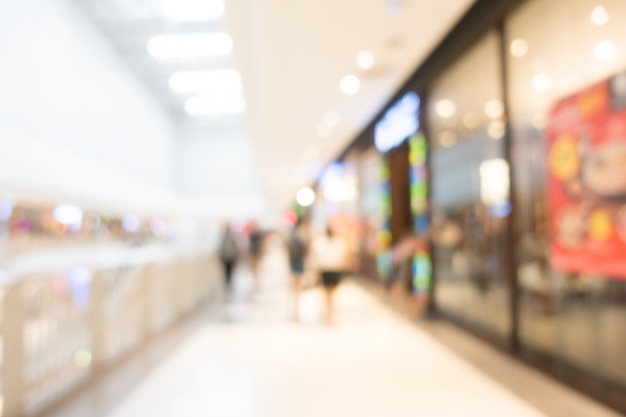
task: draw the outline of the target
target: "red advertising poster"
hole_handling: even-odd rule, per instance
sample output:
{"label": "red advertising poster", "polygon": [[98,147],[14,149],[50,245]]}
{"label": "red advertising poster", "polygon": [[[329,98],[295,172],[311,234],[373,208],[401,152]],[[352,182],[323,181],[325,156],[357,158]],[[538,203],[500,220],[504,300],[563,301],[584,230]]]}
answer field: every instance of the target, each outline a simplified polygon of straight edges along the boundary
{"label": "red advertising poster", "polygon": [[548,179],[551,250],[550,259],[555,269],[571,273],[585,273],[601,275],[610,278],[626,279],[626,74],[621,74],[556,103],[551,113],[547,132],[549,174]]}

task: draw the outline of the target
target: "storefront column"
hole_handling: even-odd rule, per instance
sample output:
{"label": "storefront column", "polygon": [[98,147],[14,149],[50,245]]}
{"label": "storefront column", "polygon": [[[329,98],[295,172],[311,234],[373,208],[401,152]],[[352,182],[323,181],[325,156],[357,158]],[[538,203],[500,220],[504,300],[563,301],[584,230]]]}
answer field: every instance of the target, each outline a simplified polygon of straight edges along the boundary
{"label": "storefront column", "polygon": [[409,151],[408,144],[405,140],[400,146],[391,150],[388,155],[391,190],[391,223],[392,245],[398,243],[404,236],[408,232],[413,230],[413,225],[410,201],[410,180]]}

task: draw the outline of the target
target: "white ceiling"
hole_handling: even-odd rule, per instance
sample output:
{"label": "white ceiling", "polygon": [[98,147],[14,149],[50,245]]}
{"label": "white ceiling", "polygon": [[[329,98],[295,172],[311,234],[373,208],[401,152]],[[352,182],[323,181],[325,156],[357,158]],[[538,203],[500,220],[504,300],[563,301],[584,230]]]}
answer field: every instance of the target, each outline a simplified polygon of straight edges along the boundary
{"label": "white ceiling", "polygon": [[[375,115],[467,9],[474,0],[237,0],[226,0],[225,22],[168,22],[154,12],[159,0],[84,0],[86,6],[153,94],[179,124],[210,131],[226,127],[247,129],[264,193],[272,206],[290,204],[298,188],[313,181],[320,170],[342,150]],[[241,71],[247,103],[246,115],[218,118],[192,118],[186,115],[183,108],[185,97],[170,92],[167,81],[170,74],[179,70],[223,68],[233,64]],[[234,41],[233,57],[158,61],[147,54],[146,41],[150,36],[165,33],[198,33],[225,29],[230,33]],[[361,80],[361,90],[354,96],[344,96],[339,89],[339,80],[346,74],[356,74]],[[355,62],[356,54],[366,48],[375,54],[377,65],[367,72],[359,71]],[[319,138],[318,127],[329,113],[339,118],[329,138]]]}
{"label": "white ceiling", "polygon": [[[321,168],[341,151],[375,115],[470,6],[474,0],[405,0],[401,2],[392,0],[240,0],[227,2],[227,26],[235,41],[235,65],[241,69],[248,105],[249,129],[264,189],[271,201],[281,205],[291,201],[298,187],[312,181]],[[361,91],[354,96],[344,96],[339,89],[339,81],[345,74],[356,74],[361,80]],[[328,112],[339,114],[339,122],[329,138],[321,139],[316,132]],[[368,72],[359,71],[355,62],[356,55],[366,48],[376,55],[377,65]],[[402,12],[397,16],[390,12],[393,5],[400,6]]]}

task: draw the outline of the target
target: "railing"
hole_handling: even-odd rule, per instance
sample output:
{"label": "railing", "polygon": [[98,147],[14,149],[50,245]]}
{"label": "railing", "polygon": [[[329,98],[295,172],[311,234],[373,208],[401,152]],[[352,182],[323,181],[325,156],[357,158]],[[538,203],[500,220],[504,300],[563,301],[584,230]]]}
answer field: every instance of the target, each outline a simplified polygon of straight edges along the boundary
{"label": "railing", "polygon": [[204,252],[187,252],[178,255],[158,256],[154,259],[128,260],[105,266],[75,266],[54,272],[31,274],[19,277],[0,290],[1,392],[3,417],[18,417],[38,414],[114,364],[123,357],[197,308],[219,290],[221,273],[214,255]]}

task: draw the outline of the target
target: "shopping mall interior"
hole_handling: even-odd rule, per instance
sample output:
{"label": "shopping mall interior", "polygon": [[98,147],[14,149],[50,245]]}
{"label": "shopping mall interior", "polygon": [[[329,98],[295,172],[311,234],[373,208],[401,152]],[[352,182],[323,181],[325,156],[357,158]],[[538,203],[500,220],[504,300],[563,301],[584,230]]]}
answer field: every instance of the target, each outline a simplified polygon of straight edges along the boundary
{"label": "shopping mall interior", "polygon": [[623,0],[5,0],[0,3],[0,417],[244,417],[345,416],[615,417],[626,414],[626,7]]}

